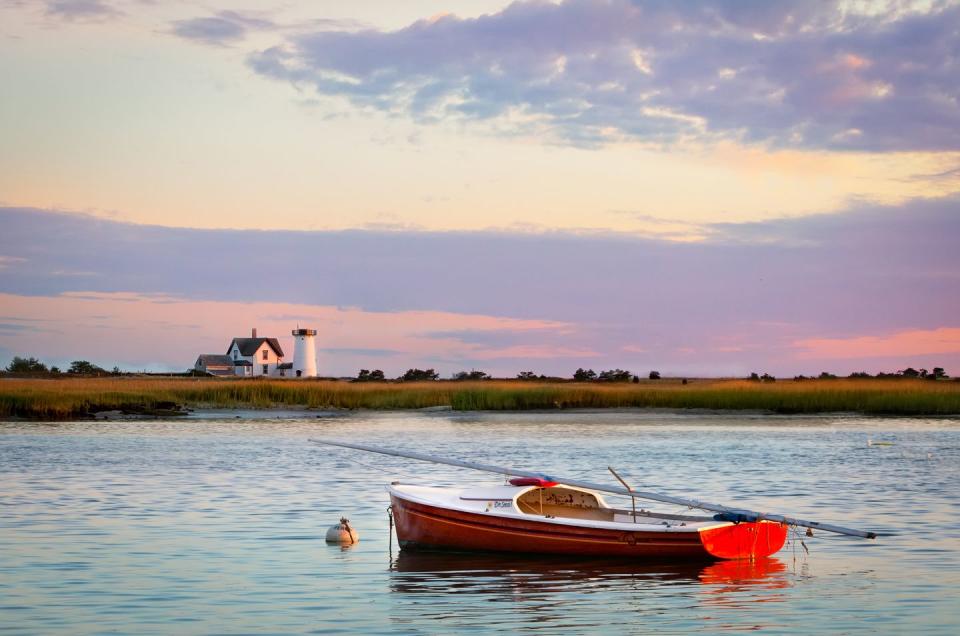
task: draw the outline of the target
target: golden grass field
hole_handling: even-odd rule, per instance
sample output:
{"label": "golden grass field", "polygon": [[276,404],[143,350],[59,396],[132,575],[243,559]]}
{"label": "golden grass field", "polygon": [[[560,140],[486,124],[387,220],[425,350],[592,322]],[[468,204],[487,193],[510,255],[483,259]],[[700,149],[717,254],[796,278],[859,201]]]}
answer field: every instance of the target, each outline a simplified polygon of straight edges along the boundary
{"label": "golden grass field", "polygon": [[0,418],[65,419],[89,417],[92,412],[115,409],[153,409],[169,402],[191,408],[250,408],[293,407],[391,410],[449,406],[456,410],[525,410],[536,409],[649,407],[679,409],[762,410],[780,413],[856,412],[866,414],[910,415],[960,415],[960,382],[901,379],[878,379],[782,380],[771,384],[740,380],[694,380],[686,385],[674,380],[646,381],[634,384],[516,381],[512,380],[471,382],[353,383],[344,381],[137,377],[26,379],[0,378]]}

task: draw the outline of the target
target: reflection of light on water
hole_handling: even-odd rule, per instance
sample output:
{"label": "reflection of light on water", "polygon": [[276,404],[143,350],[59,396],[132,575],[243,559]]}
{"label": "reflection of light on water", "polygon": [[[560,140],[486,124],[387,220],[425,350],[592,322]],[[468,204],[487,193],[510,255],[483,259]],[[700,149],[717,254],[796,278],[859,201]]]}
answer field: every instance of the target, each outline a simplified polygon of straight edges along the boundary
{"label": "reflection of light on water", "polygon": [[[662,613],[664,600],[669,597],[674,604],[678,595],[688,597],[692,605],[702,606],[711,612],[701,618],[724,622],[716,610],[739,609],[754,603],[782,602],[787,599],[783,591],[791,586],[791,574],[783,561],[774,558],[752,561],[723,561],[711,563],[647,564],[603,560],[548,557],[533,558],[517,555],[420,552],[404,550],[390,564],[391,592],[410,599],[422,599],[412,604],[420,618],[453,619],[455,611],[504,603],[524,609],[516,618],[525,628],[556,628],[573,621],[579,629],[592,626],[575,618],[578,606],[588,607],[590,597],[603,596],[605,606],[616,607],[639,616]],[[465,594],[476,596],[472,603],[450,601]],[[562,603],[565,618],[557,614],[558,603]],[[469,621],[469,617],[457,615],[457,621]]]}
{"label": "reflection of light on water", "polygon": [[[956,590],[960,585],[960,488],[960,427],[957,420],[847,419],[612,411],[602,412],[432,414],[362,413],[322,421],[78,422],[55,425],[13,421],[0,426],[0,575],[1,623],[23,633],[258,632],[268,622],[275,632],[438,633],[539,631],[549,633],[681,633],[762,628],[775,633],[958,633]],[[828,535],[792,537],[788,546],[767,563],[629,564],[582,559],[528,559],[521,555],[403,554],[391,562],[384,485],[396,477],[409,483],[459,485],[485,476],[392,458],[357,465],[347,453],[319,451],[305,440],[320,436],[362,440],[366,443],[567,474],[593,480],[606,465],[623,466],[625,476],[655,490],[710,499],[879,531],[876,542]],[[324,544],[324,530],[342,515],[349,515],[363,540],[347,550]],[[866,436],[897,440],[893,448],[867,448]]]}
{"label": "reflection of light on water", "polygon": [[722,584],[747,585],[762,582],[768,583],[775,587],[783,587],[788,584],[785,577],[787,566],[777,558],[766,558],[753,560],[748,559],[719,561],[706,567],[701,571],[699,579],[703,584]]}
{"label": "reflection of light on water", "polygon": [[403,550],[391,565],[390,590],[404,600],[395,606],[410,611],[411,615],[394,617],[398,624],[429,619],[433,625],[449,627],[484,626],[492,614],[499,617],[498,628],[551,630],[573,628],[579,631],[602,627],[605,623],[592,610],[599,600],[605,606],[646,612],[642,607],[633,608],[639,598],[662,596],[664,585],[696,585],[698,572],[704,567],[698,564],[668,565],[625,564],[606,560],[546,557],[533,558],[522,555],[419,552]]}
{"label": "reflection of light on water", "polygon": [[786,600],[786,595],[779,591],[792,585],[784,562],[774,558],[755,560],[735,560],[718,562],[703,569],[699,579],[702,584],[703,595],[701,599],[706,605],[735,608],[754,603],[779,602]]}
{"label": "reflection of light on water", "polygon": [[343,543],[335,544],[327,543],[327,548],[330,550],[336,550],[340,552],[348,552],[354,549],[357,544]]}

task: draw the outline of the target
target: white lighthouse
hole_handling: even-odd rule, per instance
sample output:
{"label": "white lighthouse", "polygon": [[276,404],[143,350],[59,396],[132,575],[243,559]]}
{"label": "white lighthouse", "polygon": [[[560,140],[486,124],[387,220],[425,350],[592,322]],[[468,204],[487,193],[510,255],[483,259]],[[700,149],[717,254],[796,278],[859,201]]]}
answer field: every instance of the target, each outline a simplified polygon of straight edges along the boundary
{"label": "white lighthouse", "polygon": [[317,369],[315,345],[315,337],[318,330],[312,329],[297,328],[291,332],[294,337],[295,343],[294,351],[293,370],[296,377],[317,377]]}

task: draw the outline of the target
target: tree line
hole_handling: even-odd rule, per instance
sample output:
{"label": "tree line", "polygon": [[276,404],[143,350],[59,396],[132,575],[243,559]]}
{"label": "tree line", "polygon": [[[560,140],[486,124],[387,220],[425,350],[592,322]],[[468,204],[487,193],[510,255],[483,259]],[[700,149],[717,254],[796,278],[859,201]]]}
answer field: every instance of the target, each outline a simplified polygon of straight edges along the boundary
{"label": "tree line", "polygon": [[[570,377],[566,378],[541,374],[531,371],[522,371],[515,376],[516,380],[535,381],[563,381],[571,379],[578,382],[627,382],[640,383],[640,377],[629,370],[614,369],[597,372],[592,369],[578,368]],[[852,379],[865,378],[893,379],[898,378],[915,378],[935,380],[950,378],[943,367],[935,367],[930,371],[922,368],[918,370],[911,367],[891,373],[881,372],[873,376],[864,371],[852,373],[845,377]],[[397,377],[396,381],[433,381],[440,379],[440,374],[433,369],[422,370],[414,368]],[[479,381],[496,379],[487,373],[478,370],[456,372],[449,377],[451,381]],[[354,381],[360,382],[373,381],[388,381],[383,371],[361,369]],[[752,372],[746,379],[758,382],[775,382],[778,378],[768,373]],[[816,376],[797,375],[793,379],[797,381],[818,379],[822,380],[837,379],[837,375],[825,371]],[[647,375],[648,380],[660,380],[662,376],[659,371],[651,370]],[[682,379],[683,384],[687,384],[688,380]]]}
{"label": "tree line", "polygon": [[[578,368],[572,375],[573,380],[583,382],[638,382],[640,377],[627,370],[617,369],[605,370],[598,373],[591,369]],[[432,368],[428,369],[410,368],[394,380],[403,382],[418,381],[434,381],[440,379],[440,374]],[[479,370],[474,369],[456,372],[448,378],[453,381],[481,381],[495,379],[489,373]],[[379,369],[370,370],[366,369],[360,369],[353,382],[367,382],[388,381],[383,371]],[[532,371],[522,371],[516,375],[514,379],[529,381],[563,381],[569,379],[561,377],[538,374]],[[651,371],[648,376],[651,380],[660,380],[660,373],[656,371]]]}
{"label": "tree line", "polygon": [[[49,366],[34,357],[25,358],[16,355],[5,368],[6,372],[14,374],[37,375],[58,375],[64,373],[58,366]],[[98,376],[113,375],[119,375],[123,372],[116,365],[109,371],[97,365],[85,360],[76,360],[71,362],[65,373],[72,375]]]}
{"label": "tree line", "polygon": [[[913,379],[925,379],[934,380],[947,379],[950,377],[945,371],[944,367],[935,367],[930,371],[924,368],[918,370],[908,366],[907,368],[893,372],[880,372],[875,375],[872,375],[864,371],[854,372],[845,377],[852,379],[898,379],[902,378]],[[793,378],[797,381],[819,379],[823,380],[836,379],[840,376],[824,371],[817,376],[810,376],[798,375]],[[751,374],[751,379],[755,379],[755,374]]]}
{"label": "tree line", "polygon": [[[15,356],[4,369],[7,373],[25,375],[57,375],[64,374],[76,376],[117,376],[123,373],[116,365],[109,371],[87,360],[73,360],[65,372],[57,366],[48,366],[36,358]],[[895,379],[900,378],[938,380],[950,378],[943,367],[934,367],[930,370],[908,367],[894,372],[882,372],[872,375],[864,371],[854,372],[845,377],[852,379]],[[583,382],[639,383],[640,378],[631,371],[618,368],[597,372],[592,369],[578,368],[571,376],[574,381]],[[403,382],[439,380],[440,374],[433,368],[426,369],[410,368],[394,380]],[[481,381],[494,379],[489,373],[480,370],[458,371],[449,378],[454,381]],[[353,382],[380,382],[389,381],[383,370],[360,369]],[[563,381],[570,378],[549,376],[531,371],[522,371],[515,376],[516,380],[533,381]],[[794,375],[794,381],[838,379],[838,375],[824,371],[816,376]],[[746,379],[757,382],[775,382],[778,378],[768,373],[752,372]],[[660,371],[652,370],[647,375],[648,380],[661,380]]]}

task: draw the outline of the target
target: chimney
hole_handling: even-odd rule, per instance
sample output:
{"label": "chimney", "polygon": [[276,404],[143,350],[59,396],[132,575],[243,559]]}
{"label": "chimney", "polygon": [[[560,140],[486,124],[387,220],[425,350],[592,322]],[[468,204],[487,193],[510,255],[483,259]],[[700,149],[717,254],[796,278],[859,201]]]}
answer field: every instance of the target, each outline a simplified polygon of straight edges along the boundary
{"label": "chimney", "polygon": [[252,338],[257,338],[257,332],[256,328],[252,328]]}

